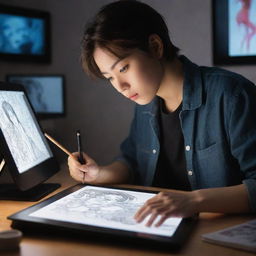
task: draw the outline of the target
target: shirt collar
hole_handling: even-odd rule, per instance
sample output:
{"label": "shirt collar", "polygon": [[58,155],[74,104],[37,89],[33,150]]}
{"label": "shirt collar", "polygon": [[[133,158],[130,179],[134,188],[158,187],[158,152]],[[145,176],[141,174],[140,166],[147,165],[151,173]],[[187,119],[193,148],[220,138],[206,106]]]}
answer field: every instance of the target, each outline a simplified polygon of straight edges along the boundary
{"label": "shirt collar", "polygon": [[193,63],[187,58],[184,56],[180,56],[179,58],[180,60],[183,64],[184,77],[183,92],[183,105],[182,109],[185,110],[192,110],[198,108],[202,103],[202,79],[201,75],[200,68],[199,66]]}

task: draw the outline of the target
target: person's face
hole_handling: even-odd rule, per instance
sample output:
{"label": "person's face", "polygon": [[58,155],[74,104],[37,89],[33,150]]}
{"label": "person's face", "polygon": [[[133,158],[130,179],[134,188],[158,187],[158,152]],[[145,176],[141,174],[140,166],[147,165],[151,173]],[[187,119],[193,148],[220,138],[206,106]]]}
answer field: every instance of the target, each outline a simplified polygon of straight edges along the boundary
{"label": "person's face", "polygon": [[152,101],[156,94],[160,86],[163,75],[163,69],[161,64],[159,60],[140,50],[133,50],[130,55],[124,58],[125,59],[120,59],[111,53],[104,49],[97,47],[94,52],[94,59],[96,63],[104,77],[110,81],[114,88],[124,96],[137,103],[141,105],[147,104]]}
{"label": "person's face", "polygon": [[25,20],[17,17],[18,18],[12,18],[6,19],[5,23],[3,25],[3,33],[4,35],[8,40],[11,45],[14,49],[17,49],[22,45],[28,41],[29,37],[29,29]]}

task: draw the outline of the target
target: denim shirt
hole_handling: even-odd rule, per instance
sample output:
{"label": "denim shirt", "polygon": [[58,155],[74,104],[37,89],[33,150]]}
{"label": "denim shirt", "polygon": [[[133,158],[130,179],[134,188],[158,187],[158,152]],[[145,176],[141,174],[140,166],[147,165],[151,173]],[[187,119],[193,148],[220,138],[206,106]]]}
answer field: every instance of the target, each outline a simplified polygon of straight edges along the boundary
{"label": "denim shirt", "polygon": [[[182,109],[179,116],[184,139],[184,145],[187,173],[192,190],[207,188],[231,186],[244,183],[247,188],[251,210],[256,213],[256,86],[240,75],[214,67],[200,67],[191,62],[185,57],[181,55],[180,59],[183,64],[184,77]],[[153,101],[146,105],[136,105],[134,117],[128,138],[121,145],[121,155],[117,160],[125,162],[130,168],[137,184],[148,186],[152,185],[160,150],[158,116],[159,98],[155,97]]]}

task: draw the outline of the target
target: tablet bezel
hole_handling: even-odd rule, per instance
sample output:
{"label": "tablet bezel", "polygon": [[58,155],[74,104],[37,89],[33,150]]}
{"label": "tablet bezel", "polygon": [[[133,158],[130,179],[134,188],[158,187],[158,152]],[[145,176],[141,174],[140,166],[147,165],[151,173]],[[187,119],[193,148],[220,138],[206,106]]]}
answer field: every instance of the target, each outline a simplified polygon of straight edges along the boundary
{"label": "tablet bezel", "polygon": [[[68,222],[35,217],[31,216],[30,214],[52,203],[57,200],[70,194],[82,188],[87,185],[77,184],[41,202],[16,213],[7,218],[13,221],[12,226],[26,231],[26,228],[36,227],[38,231],[38,227],[50,227],[62,230],[65,229],[72,231],[92,234],[106,237],[107,238],[111,238],[115,237],[119,240],[127,240],[131,239],[141,243],[145,242],[149,242],[153,244],[160,244],[167,247],[178,248],[183,244],[188,237],[188,235],[191,230],[192,226],[195,222],[196,218],[184,218],[179,225],[174,234],[170,237],[136,232],[95,226]],[[152,193],[156,194],[158,191],[154,191],[142,189],[136,189],[105,186],[100,186],[102,187],[121,190],[128,191],[135,191],[139,192]]]}

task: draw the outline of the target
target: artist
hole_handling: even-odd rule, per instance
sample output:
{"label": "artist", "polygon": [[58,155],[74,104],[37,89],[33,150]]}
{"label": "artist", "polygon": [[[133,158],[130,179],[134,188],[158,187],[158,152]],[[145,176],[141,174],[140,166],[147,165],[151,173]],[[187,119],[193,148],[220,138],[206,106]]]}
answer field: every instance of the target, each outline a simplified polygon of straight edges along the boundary
{"label": "artist", "polygon": [[[91,76],[107,79],[118,92],[136,103],[135,113],[128,138],[121,144],[121,155],[109,166],[100,166],[86,154],[83,155],[86,161],[83,165],[69,156],[68,162],[71,176],[78,181],[94,184],[133,183],[142,185],[169,188],[168,192],[161,192],[147,202],[135,215],[136,221],[141,222],[148,216],[147,226],[159,226],[168,218],[173,216],[186,217],[202,212],[241,213],[256,212],[256,86],[240,75],[214,67],[202,67],[198,66],[185,57],[178,54],[179,50],[170,40],[167,27],[161,15],[149,6],[137,1],[119,1],[104,6],[87,27],[82,39],[82,62],[85,72]],[[78,159],[79,153],[72,153]]]}

